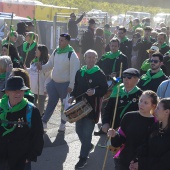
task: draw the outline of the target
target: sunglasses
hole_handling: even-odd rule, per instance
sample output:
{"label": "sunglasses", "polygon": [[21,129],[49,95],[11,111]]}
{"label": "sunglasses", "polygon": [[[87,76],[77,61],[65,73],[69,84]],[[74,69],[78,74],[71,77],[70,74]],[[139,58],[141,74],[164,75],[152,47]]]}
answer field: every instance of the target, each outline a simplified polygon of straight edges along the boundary
{"label": "sunglasses", "polygon": [[134,76],[131,75],[124,75],[121,77],[130,79]]}
{"label": "sunglasses", "polygon": [[149,60],[150,63],[154,62],[155,64],[161,61],[157,60]]}

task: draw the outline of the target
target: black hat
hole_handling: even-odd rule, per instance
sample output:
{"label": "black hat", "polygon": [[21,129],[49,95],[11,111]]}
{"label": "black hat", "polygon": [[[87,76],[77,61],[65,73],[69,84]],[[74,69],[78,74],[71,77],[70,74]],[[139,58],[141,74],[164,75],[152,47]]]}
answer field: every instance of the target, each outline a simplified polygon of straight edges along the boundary
{"label": "black hat", "polygon": [[25,22],[27,26],[34,26],[34,25],[31,21],[27,21]]}
{"label": "black hat", "polygon": [[5,89],[2,90],[2,92],[6,91],[6,90],[10,91],[23,90],[28,90],[29,88],[25,86],[25,84],[23,78],[19,76],[13,76],[9,78],[8,77],[6,84],[5,85]]}
{"label": "black hat", "polygon": [[133,68],[129,68],[125,70],[124,69],[123,74],[127,74],[138,77],[139,78],[140,77],[140,73],[137,69]]}
{"label": "black hat", "polygon": [[91,19],[87,22],[90,24],[95,24],[95,20],[93,19]]}
{"label": "black hat", "polygon": [[105,24],[104,28],[110,28],[110,25],[109,24]]}
{"label": "black hat", "polygon": [[60,37],[65,37],[66,40],[70,41],[71,37],[68,33],[67,33],[60,34]]}
{"label": "black hat", "polygon": [[17,28],[23,28],[29,26],[24,22],[21,22],[17,23]]}

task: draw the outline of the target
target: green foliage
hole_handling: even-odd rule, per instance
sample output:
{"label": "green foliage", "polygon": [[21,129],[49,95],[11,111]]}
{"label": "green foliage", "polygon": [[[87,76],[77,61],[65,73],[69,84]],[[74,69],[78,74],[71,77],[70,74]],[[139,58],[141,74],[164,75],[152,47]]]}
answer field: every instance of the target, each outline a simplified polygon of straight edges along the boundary
{"label": "green foliage", "polygon": [[57,0],[50,0],[52,1],[46,0],[38,0],[46,4],[50,4],[54,5],[61,6],[73,7],[78,8],[80,13],[84,11],[89,11],[92,9],[99,9],[103,11],[108,12],[113,15],[116,15],[121,13],[125,13],[128,11],[133,11],[146,12],[150,12],[151,14],[155,14],[161,12],[165,12],[170,13],[170,9],[161,8],[157,7],[147,6],[131,5],[118,3],[98,2],[90,0],[63,0],[65,1]]}

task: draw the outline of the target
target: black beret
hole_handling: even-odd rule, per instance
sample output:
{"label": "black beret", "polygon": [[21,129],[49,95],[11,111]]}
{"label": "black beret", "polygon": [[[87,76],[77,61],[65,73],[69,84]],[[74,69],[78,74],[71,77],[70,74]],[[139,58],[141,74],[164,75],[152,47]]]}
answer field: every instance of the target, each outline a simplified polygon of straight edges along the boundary
{"label": "black beret", "polygon": [[128,74],[133,76],[140,77],[140,73],[137,69],[133,68],[129,68],[125,70],[124,69],[123,74]]}

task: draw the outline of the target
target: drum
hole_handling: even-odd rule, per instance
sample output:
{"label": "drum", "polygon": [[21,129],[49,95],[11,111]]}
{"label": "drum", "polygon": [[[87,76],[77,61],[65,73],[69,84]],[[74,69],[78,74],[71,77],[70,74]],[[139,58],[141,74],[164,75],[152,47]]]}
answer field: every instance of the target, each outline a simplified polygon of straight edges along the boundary
{"label": "drum", "polygon": [[64,113],[68,119],[69,122],[72,123],[77,121],[81,119],[87,115],[93,110],[91,106],[86,99],[83,99],[83,100],[71,106],[67,109],[64,112]]}

